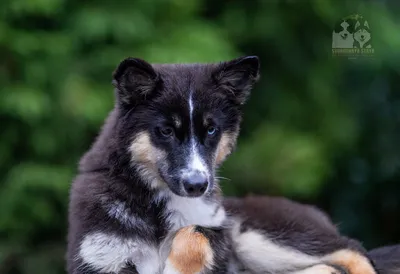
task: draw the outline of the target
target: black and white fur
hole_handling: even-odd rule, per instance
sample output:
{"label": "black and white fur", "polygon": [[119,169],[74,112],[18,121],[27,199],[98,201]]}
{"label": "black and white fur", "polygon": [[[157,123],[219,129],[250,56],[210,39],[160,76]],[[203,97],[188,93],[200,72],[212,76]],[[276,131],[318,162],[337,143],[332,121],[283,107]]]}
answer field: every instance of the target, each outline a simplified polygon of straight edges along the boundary
{"label": "black and white fur", "polygon": [[234,147],[240,123],[240,109],[258,75],[259,64],[257,57],[247,57],[217,64],[203,64],[151,65],[142,60],[131,58],[124,60],[115,71],[113,82],[116,94],[116,103],[96,141],[80,162],[79,173],[74,181],[71,189],[69,222],[68,273],[118,273],[129,265],[134,265],[139,273],[161,273],[165,259],[159,252],[159,248],[166,236],[177,229],[191,225],[218,227],[225,223],[226,217],[215,176],[215,170]]}
{"label": "black and white fur", "polygon": [[357,48],[372,48],[371,41],[371,34],[369,24],[367,20],[360,18],[360,19],[356,21],[354,28],[354,47]]}
{"label": "black and white fur", "polygon": [[353,19],[344,19],[346,20],[342,20],[336,24],[334,30],[332,34],[332,48],[353,48],[354,46],[354,25],[355,23]]}
{"label": "black and white fur", "polygon": [[[241,109],[259,75],[259,62],[257,57],[250,56],[213,64],[162,64],[152,65],[140,59],[128,58],[119,65],[113,76],[116,98],[116,103],[94,144],[81,160],[78,174],[71,187],[69,212],[68,258],[68,274],[114,273],[165,274],[184,274],[193,272],[179,267],[190,250],[195,254],[201,254],[201,267],[193,273],[237,273],[235,266],[241,266],[253,273],[294,273],[301,274],[324,273],[340,273],[337,266],[351,268],[352,273],[375,274],[365,252],[359,244],[340,236],[321,213],[312,213],[309,217],[301,215],[308,210],[279,203],[274,206],[270,203],[222,200],[215,173],[217,168],[231,152],[235,146],[241,119]],[[266,211],[264,215],[245,216],[246,208],[259,212]],[[182,240],[198,241],[199,245],[182,244]]]}

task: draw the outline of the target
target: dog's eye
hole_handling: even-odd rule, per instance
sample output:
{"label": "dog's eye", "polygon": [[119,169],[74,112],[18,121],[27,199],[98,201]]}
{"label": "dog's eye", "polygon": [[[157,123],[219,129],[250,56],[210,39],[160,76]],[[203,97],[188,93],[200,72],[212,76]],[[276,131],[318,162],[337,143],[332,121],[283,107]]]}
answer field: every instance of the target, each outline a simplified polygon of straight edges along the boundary
{"label": "dog's eye", "polygon": [[214,135],[216,132],[217,131],[215,127],[211,126],[207,128],[207,134],[210,135]]}
{"label": "dog's eye", "polygon": [[160,129],[160,133],[165,137],[169,137],[173,135],[173,131],[172,127],[164,127]]}

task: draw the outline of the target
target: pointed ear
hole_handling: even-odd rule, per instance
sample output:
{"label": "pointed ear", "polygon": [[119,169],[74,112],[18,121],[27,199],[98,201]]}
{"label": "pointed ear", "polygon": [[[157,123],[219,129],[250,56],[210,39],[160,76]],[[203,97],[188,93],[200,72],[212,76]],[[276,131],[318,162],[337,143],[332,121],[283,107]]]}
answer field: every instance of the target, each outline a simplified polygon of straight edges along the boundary
{"label": "pointed ear", "polygon": [[114,72],[113,75],[113,79],[112,83],[117,90],[117,96],[119,101],[127,104],[136,102],[139,99],[144,99],[154,91],[159,81],[159,77],[151,65],[147,62],[143,60],[136,58],[131,58],[131,57],[122,61]]}
{"label": "pointed ear", "polygon": [[260,64],[258,56],[247,56],[239,58],[220,64],[213,76],[218,86],[225,90],[234,96],[234,100],[240,105],[244,104],[254,84],[258,81],[259,77],[259,72]]}

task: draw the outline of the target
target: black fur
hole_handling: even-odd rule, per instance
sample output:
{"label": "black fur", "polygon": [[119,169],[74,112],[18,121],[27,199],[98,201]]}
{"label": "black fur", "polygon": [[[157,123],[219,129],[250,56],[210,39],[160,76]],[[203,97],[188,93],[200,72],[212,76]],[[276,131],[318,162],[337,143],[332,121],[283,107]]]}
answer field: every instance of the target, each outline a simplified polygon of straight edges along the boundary
{"label": "black fur", "polygon": [[400,245],[394,245],[390,246],[382,247],[371,250],[368,254],[372,260],[379,274],[400,274]]}
{"label": "black fur", "polygon": [[348,19],[337,21],[334,27],[334,31],[335,33],[339,33],[345,30],[342,25],[343,22],[347,22],[349,25],[346,30],[352,35],[353,35],[354,31],[354,29],[356,21],[355,19],[350,19],[350,18]]}
{"label": "black fur", "polygon": [[224,274],[228,273],[231,268],[231,271],[236,271],[236,269],[232,269],[231,263],[233,264],[234,255],[232,243],[229,233],[229,229],[226,227],[217,227],[209,228],[198,226],[196,226],[196,231],[201,233],[206,236],[210,243],[213,250],[215,250],[214,255],[215,255],[214,262],[215,267],[210,272],[214,274]]}

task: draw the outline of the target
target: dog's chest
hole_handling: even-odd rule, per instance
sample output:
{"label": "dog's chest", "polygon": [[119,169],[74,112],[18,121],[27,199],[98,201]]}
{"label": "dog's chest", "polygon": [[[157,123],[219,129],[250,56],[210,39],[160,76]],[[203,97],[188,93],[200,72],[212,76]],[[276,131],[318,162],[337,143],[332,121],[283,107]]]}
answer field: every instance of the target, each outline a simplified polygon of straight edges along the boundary
{"label": "dog's chest", "polygon": [[171,229],[175,230],[186,226],[193,225],[197,225],[207,227],[216,226],[220,226],[225,221],[226,215],[224,208],[217,202],[207,201],[202,198],[190,198],[174,196],[167,202],[166,207],[167,221],[171,225]]}

